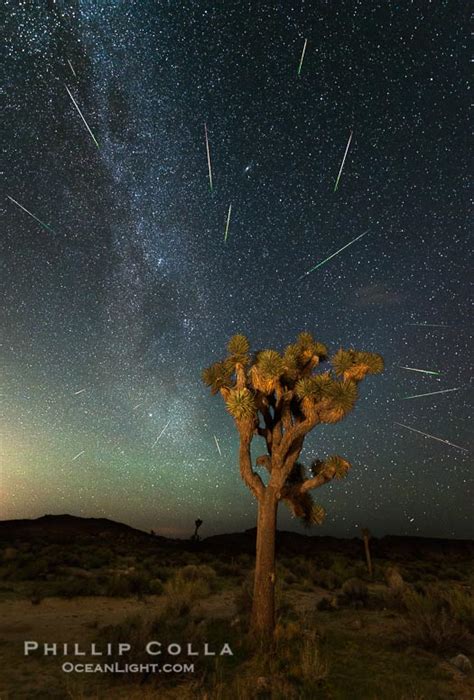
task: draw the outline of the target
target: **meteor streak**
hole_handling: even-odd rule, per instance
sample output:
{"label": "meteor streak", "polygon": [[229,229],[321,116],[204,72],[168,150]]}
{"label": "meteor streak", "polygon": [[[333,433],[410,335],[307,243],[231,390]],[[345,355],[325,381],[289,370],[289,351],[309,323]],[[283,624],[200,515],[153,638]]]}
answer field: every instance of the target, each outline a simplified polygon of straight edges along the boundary
{"label": "meteor streak", "polygon": [[413,368],[405,366],[398,366],[401,368],[406,370],[418,372],[431,375],[440,375],[441,373],[437,371],[432,371],[421,369]]}
{"label": "meteor streak", "polygon": [[217,437],[215,435],[213,436],[216,444],[216,446],[220,456],[222,457],[222,453],[220,447]]}
{"label": "meteor streak", "polygon": [[337,255],[345,249],[354,243],[368,233],[368,230],[367,230],[351,241],[334,253],[324,260],[322,261],[298,278],[297,282],[302,279]]}
{"label": "meteor streak", "polygon": [[68,58],[67,61],[72,72],[75,78],[77,75],[70,60]]}
{"label": "meteor streak", "polygon": [[68,93],[75,107],[83,121],[97,148],[99,148],[99,144],[96,139],[86,120],[72,94],[67,86],[65,86]]}
{"label": "meteor streak", "polygon": [[453,447],[465,452],[468,452],[468,450],[449,441],[423,432],[405,425],[395,422],[394,424],[405,428],[411,431],[443,443]]}
{"label": "meteor streak", "polygon": [[71,461],[73,462],[79,458],[79,457],[85,453],[84,449],[83,451],[82,451],[75,456]]}
{"label": "meteor streak", "polygon": [[143,401],[141,402],[140,402],[133,407],[132,410],[135,410],[145,402]]}
{"label": "meteor streak", "polygon": [[304,59],[307,43],[307,41],[309,40],[305,39],[303,48],[301,56],[297,74],[298,78],[300,75]]}
{"label": "meteor streak", "polygon": [[18,206],[20,208],[35,220],[44,228],[49,231],[53,233],[55,233],[53,229],[47,224],[43,222],[28,210],[22,205],[14,199],[8,195],[7,194],[8,199]]}
{"label": "meteor streak", "polygon": [[430,327],[445,328],[449,328],[450,326],[444,324],[440,324],[420,323],[409,323],[405,325],[408,325],[413,326]]}
{"label": "meteor streak", "polygon": [[162,436],[168,427],[171,421],[171,419],[170,419],[157,437],[155,441],[152,446],[152,448],[155,447],[155,446]]}
{"label": "meteor streak", "polygon": [[78,391],[74,392],[74,395],[78,395],[84,392],[85,392],[86,389],[84,388]]}
{"label": "meteor streak", "polygon": [[334,188],[334,192],[336,192],[338,187],[339,182],[345,162],[350,145],[352,139],[353,131],[351,130],[346,148],[340,168],[336,181]]}
{"label": "meteor streak", "polygon": [[230,219],[232,207],[232,203],[231,205],[230,203],[227,218],[226,225],[225,229],[224,242],[226,242],[228,234]]}
{"label": "meteor streak", "polygon": [[210,189],[212,193],[213,188],[212,171],[210,153],[209,142],[208,137],[207,128],[206,124],[204,124],[206,149],[208,165],[208,166]]}
{"label": "meteor streak", "polygon": [[420,397],[431,396],[431,395],[440,394],[456,391],[460,390],[463,387],[457,387],[459,388],[454,388],[436,391],[435,392],[431,392],[418,395],[414,395],[406,397],[403,397],[403,400],[412,399]]}

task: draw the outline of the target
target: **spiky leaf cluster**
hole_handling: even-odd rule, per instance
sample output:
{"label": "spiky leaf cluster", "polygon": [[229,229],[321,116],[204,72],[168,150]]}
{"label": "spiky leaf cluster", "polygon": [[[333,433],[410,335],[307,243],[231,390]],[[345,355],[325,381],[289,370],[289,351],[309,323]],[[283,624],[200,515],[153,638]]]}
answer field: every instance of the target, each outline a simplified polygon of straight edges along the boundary
{"label": "spiky leaf cluster", "polygon": [[232,378],[233,370],[231,365],[227,361],[217,362],[202,371],[202,381],[211,389],[211,393],[214,394],[218,393],[223,387],[229,388],[232,384]]}
{"label": "spiky leaf cluster", "polygon": [[323,507],[314,503],[312,496],[309,492],[303,492],[305,493],[290,496],[289,498],[285,499],[285,502],[293,516],[299,518],[305,527],[309,527],[314,524],[317,525],[321,525],[325,519],[326,513]]}
{"label": "spiky leaf cluster", "polygon": [[283,359],[279,353],[271,349],[267,349],[258,353],[256,357],[256,365],[264,378],[274,378],[278,379],[284,371],[284,364]]}
{"label": "spiky leaf cluster", "polygon": [[250,374],[252,385],[255,389],[265,394],[269,394],[273,392],[278,384],[284,371],[284,363],[283,359],[279,353],[270,349],[259,351],[256,356],[254,365],[251,367]]}
{"label": "spiky leaf cluster", "polygon": [[247,337],[242,334],[236,334],[228,341],[227,348],[230,360],[235,363],[240,363],[246,366],[249,362],[249,355],[250,345]]}
{"label": "spiky leaf cluster", "polygon": [[251,419],[255,417],[257,411],[254,396],[246,387],[241,389],[232,389],[226,398],[226,405],[229,412],[235,419],[239,421],[247,419]]}
{"label": "spiky leaf cluster", "polygon": [[298,336],[296,345],[303,353],[306,357],[317,356],[320,361],[326,359],[328,354],[327,347],[322,343],[315,341],[311,333],[307,332],[301,332]]}
{"label": "spiky leaf cluster", "polygon": [[329,389],[332,383],[333,383],[328,373],[301,378],[295,385],[295,391],[298,398],[302,399],[309,398],[316,402],[321,400],[330,396]]}
{"label": "spiky leaf cluster", "polygon": [[327,423],[334,423],[339,421],[347,415],[353,408],[357,399],[357,386],[355,382],[350,380],[345,380],[341,381],[332,381],[327,389],[327,397],[323,400],[319,415],[321,421]]}
{"label": "spiky leaf cluster", "polygon": [[331,360],[335,372],[338,376],[342,376],[346,379],[350,379],[354,381],[360,381],[368,374],[377,374],[383,371],[384,365],[382,357],[375,353],[363,352],[352,350],[343,350],[341,347]]}
{"label": "spiky leaf cluster", "polygon": [[334,472],[334,478],[339,480],[344,478],[347,474],[351,466],[349,462],[343,458],[338,455],[334,455],[325,460],[323,469],[328,471],[330,473]]}
{"label": "spiky leaf cluster", "polygon": [[315,524],[320,525],[323,523],[326,516],[326,511],[322,506],[317,504],[313,504],[311,515],[310,524]]}

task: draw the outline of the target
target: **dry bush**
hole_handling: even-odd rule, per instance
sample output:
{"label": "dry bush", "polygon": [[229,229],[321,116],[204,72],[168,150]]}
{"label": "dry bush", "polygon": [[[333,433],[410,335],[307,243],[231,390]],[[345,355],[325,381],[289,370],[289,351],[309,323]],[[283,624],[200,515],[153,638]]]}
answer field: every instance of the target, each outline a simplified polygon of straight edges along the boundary
{"label": "dry bush", "polygon": [[344,601],[350,603],[358,603],[365,604],[368,599],[368,585],[363,581],[356,578],[352,578],[344,582],[341,590],[343,594],[339,597]]}
{"label": "dry bush", "polygon": [[188,613],[193,602],[197,599],[207,597],[210,593],[210,587],[207,581],[201,578],[193,580],[187,580],[178,574],[164,584],[163,589],[165,597],[164,612],[167,615],[179,617]]}
{"label": "dry bush", "polygon": [[322,657],[319,648],[316,643],[308,639],[305,639],[299,652],[299,671],[298,675],[303,682],[307,682],[316,683],[321,681],[327,677],[328,673],[328,664]]}
{"label": "dry bush", "polygon": [[332,591],[336,589],[341,585],[342,581],[340,577],[336,573],[331,570],[322,569],[320,570],[315,570],[312,575],[312,580],[314,584],[321,587]]}
{"label": "dry bush", "polygon": [[403,621],[399,628],[400,639],[406,644],[441,653],[463,649],[469,638],[468,629],[457,616],[462,609],[458,601],[458,613],[451,607],[457,603],[450,604],[446,598],[446,592],[434,589],[424,595],[411,591],[404,595],[405,612]]}
{"label": "dry bush", "polygon": [[441,594],[453,616],[456,620],[462,624],[472,633],[474,633],[474,598],[469,591],[469,593],[459,588],[451,588]]}
{"label": "dry bush", "polygon": [[176,578],[181,578],[186,581],[206,580],[210,585],[216,578],[216,571],[210,566],[203,564],[199,565],[189,564],[178,570],[176,574]]}

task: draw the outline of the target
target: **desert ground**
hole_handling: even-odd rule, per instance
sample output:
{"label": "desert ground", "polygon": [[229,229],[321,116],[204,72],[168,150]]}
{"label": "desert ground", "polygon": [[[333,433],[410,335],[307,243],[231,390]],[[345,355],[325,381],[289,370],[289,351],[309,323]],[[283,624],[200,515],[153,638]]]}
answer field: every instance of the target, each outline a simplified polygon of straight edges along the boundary
{"label": "desert ground", "polygon": [[[67,516],[52,516],[40,520],[0,523],[0,700],[63,698],[135,699],[168,698],[207,700],[246,700],[250,698],[364,700],[473,700],[474,677],[470,666],[474,656],[473,542],[387,538],[370,541],[374,572],[369,576],[362,539],[342,540],[278,533],[277,620],[274,645],[261,647],[247,633],[251,602],[254,531],[208,538],[200,542],[169,540],[108,521],[84,520]],[[78,642],[86,650],[93,643],[101,650],[107,643],[130,642],[133,648],[127,655],[110,657],[123,664],[157,662],[142,651],[148,641],[174,642],[219,650],[227,642],[234,655],[193,657],[194,672],[109,674],[64,673],[60,665],[73,657],[43,656],[39,651],[23,656],[24,640],[53,643]],[[88,656],[78,659],[82,663],[98,660]]]}

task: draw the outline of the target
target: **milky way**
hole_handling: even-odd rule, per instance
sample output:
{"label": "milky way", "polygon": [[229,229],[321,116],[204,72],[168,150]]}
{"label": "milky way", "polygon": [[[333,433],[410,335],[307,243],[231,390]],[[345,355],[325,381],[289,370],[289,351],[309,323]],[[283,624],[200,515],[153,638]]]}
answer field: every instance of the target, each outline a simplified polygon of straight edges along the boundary
{"label": "milky way", "polygon": [[[316,495],[329,514],[319,533],[355,536],[363,525],[378,533],[472,537],[468,505],[472,442],[469,437],[468,235],[467,56],[464,3],[321,2],[245,3],[99,1],[26,3],[7,1],[8,108],[3,121],[7,152],[2,234],[2,341],[4,438],[2,450],[2,517],[36,517],[46,512],[109,517],[166,534],[191,535],[196,517],[203,518],[202,535],[254,526],[256,506],[238,475],[235,429],[219,398],[212,398],[200,382],[200,370],[219,358],[231,334],[247,333],[254,349],[285,346],[306,328],[334,351],[341,345],[381,353],[387,364],[383,375],[366,380],[356,411],[341,423],[316,429],[306,443],[306,459],[340,452],[355,466],[346,480],[322,488]],[[336,193],[333,186],[349,132],[354,134]],[[211,148],[213,187],[210,191],[204,123]],[[396,426],[395,422],[443,439],[440,443]],[[299,525],[282,511],[279,527],[298,529]],[[434,368],[440,376],[404,371],[404,367]],[[20,203],[50,228],[45,229],[7,197]],[[99,147],[95,144],[66,89],[70,90]],[[229,235],[223,240],[229,203],[233,204]],[[357,242],[330,260],[332,253],[359,236]],[[303,69],[297,78],[302,46],[307,38]],[[327,257],[328,263],[304,277],[305,272]],[[406,402],[403,396],[438,393]]]}

